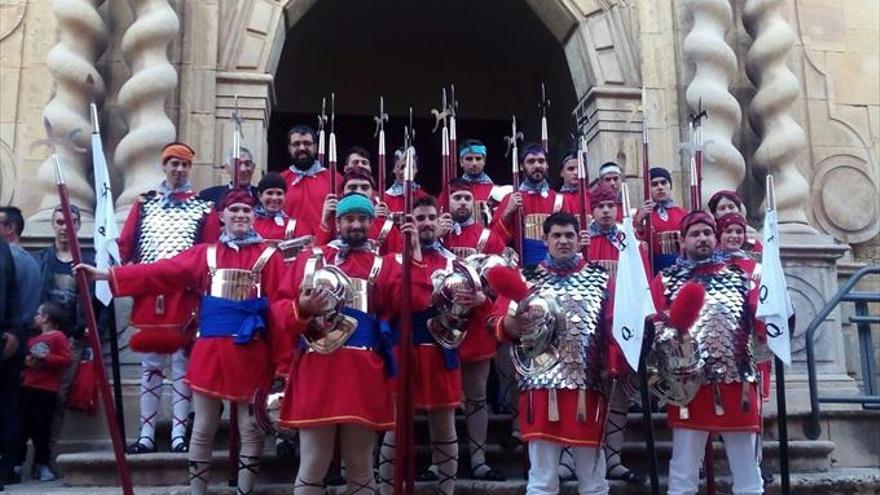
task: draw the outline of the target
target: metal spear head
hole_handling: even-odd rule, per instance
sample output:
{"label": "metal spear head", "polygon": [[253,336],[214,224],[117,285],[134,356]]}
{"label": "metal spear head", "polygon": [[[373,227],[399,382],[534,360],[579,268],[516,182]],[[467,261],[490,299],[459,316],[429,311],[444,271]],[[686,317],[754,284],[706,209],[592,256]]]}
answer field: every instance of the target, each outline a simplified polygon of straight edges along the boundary
{"label": "metal spear head", "polygon": [[547,109],[549,109],[551,105],[551,101],[546,95],[545,87],[545,83],[543,81],[541,84],[541,95],[539,103],[539,109],[541,110],[542,116],[546,116]]}
{"label": "metal spear head", "polygon": [[446,89],[442,87],[442,99],[441,110],[433,109],[429,112],[435,117],[435,122],[434,126],[432,130],[432,134],[436,132],[440,126],[442,121],[443,127],[447,126],[447,119],[450,115],[449,106],[448,108]]}
{"label": "metal spear head", "polygon": [[458,102],[455,96],[454,84],[450,84],[450,98],[448,107],[443,111],[447,112],[450,117],[455,118],[457,113],[458,106]]}
{"label": "metal spear head", "polygon": [[695,112],[691,113],[688,119],[692,126],[694,130],[698,129],[701,125],[701,122],[704,118],[708,120],[708,115],[707,111],[702,106],[702,96],[698,101],[698,107]]}
{"label": "metal spear head", "polygon": [[384,110],[384,97],[380,96],[379,99],[379,114],[373,117],[376,127],[374,134],[374,137],[378,136],[379,132],[384,129],[384,124],[389,120],[389,116]]}
{"label": "metal spear head", "polygon": [[505,157],[509,157],[512,149],[516,147],[518,142],[524,139],[523,133],[517,130],[516,118],[514,114],[512,117],[512,132],[510,136],[504,136],[504,141],[506,145]]}
{"label": "metal spear head", "polygon": [[330,126],[330,131],[332,135],[335,131],[335,93],[331,91],[331,103]]}
{"label": "metal spear head", "polygon": [[67,147],[73,151],[80,153],[87,153],[88,149],[77,145],[75,139],[81,129],[73,129],[64,136],[56,137],[52,137],[52,126],[50,121],[44,117],[43,124],[47,138],[34,141],[28,147],[29,153],[42,146],[49,147],[52,152],[55,153],[58,147]]}
{"label": "metal spear head", "polygon": [[322,97],[321,109],[321,113],[317,116],[318,124],[318,129],[319,131],[323,130],[326,123],[328,119],[326,113],[326,97]]}

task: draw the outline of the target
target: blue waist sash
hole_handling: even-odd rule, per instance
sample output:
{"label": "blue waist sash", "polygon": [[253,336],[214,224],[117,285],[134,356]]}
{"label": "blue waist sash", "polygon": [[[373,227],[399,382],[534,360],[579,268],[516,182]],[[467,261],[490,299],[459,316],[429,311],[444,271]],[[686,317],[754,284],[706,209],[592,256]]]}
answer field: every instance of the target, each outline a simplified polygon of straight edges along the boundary
{"label": "blue waist sash", "polygon": [[[452,370],[459,368],[459,357],[457,349],[447,349],[439,345],[427,329],[427,323],[429,319],[437,315],[437,310],[433,307],[413,313],[412,318],[412,341],[413,345],[430,344],[436,345],[443,354],[445,369]],[[398,332],[395,332],[394,345],[398,343]]]}
{"label": "blue waist sash", "polygon": [[[397,375],[397,369],[392,350],[392,329],[387,321],[380,320],[369,314],[346,306],[343,310],[344,315],[354,318],[357,322],[357,327],[347,340],[344,345],[348,347],[357,347],[375,350],[380,356],[384,362],[388,376],[393,377]],[[300,348],[305,349],[306,345],[304,340],[300,340]]]}
{"label": "blue waist sash", "polygon": [[265,332],[266,323],[265,317],[268,306],[267,298],[252,298],[239,301],[208,295],[203,295],[199,319],[199,338],[234,337],[235,344],[246,344],[252,341],[256,333]]}
{"label": "blue waist sash", "polygon": [[524,238],[523,241],[523,260],[524,266],[531,266],[536,265],[545,259],[548,251],[543,241],[534,239]]}

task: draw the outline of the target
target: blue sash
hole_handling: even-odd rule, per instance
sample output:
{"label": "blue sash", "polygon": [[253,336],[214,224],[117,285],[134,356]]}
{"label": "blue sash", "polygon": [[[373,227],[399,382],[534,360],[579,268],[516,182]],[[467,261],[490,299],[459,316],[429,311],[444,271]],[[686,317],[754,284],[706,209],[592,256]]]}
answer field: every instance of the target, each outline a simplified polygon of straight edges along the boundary
{"label": "blue sash", "polygon": [[[451,370],[459,368],[459,357],[457,349],[447,349],[439,345],[427,329],[427,320],[437,315],[437,310],[433,307],[412,314],[412,341],[413,345],[428,344],[434,344],[443,354],[444,362],[446,369]],[[394,344],[397,345],[399,332],[395,330],[394,335]]]}
{"label": "blue sash", "polygon": [[548,251],[547,248],[542,240],[537,240],[525,238],[523,240],[523,266],[531,266],[536,265],[545,259]]}
{"label": "blue sash", "polygon": [[357,328],[345,343],[346,346],[370,348],[378,352],[384,362],[388,376],[393,377],[397,375],[397,367],[392,352],[392,329],[387,321],[378,319],[367,313],[347,307],[346,306],[342,313],[357,320]]}
{"label": "blue sash", "polygon": [[248,344],[257,333],[264,332],[266,326],[265,317],[268,305],[267,299],[263,297],[246,299],[241,301],[235,301],[228,299],[204,294],[202,298],[199,320],[199,338],[226,337],[234,337],[235,344]]}

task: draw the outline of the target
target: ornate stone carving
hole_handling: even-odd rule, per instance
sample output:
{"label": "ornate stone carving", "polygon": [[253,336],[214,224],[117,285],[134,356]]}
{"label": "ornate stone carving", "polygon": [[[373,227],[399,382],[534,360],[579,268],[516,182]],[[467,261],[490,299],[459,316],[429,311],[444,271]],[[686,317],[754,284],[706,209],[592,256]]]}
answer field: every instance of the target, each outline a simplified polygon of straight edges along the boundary
{"label": "ornate stone carving", "polygon": [[122,49],[133,73],[120,89],[118,96],[118,102],[126,118],[129,128],[128,132],[118,144],[113,161],[124,169],[124,190],[117,200],[117,216],[123,216],[128,212],[137,195],[147,188],[154,188],[163,177],[157,160],[162,147],[175,139],[175,127],[165,112],[165,98],[177,87],[177,72],[168,60],[167,47],[176,38],[179,28],[179,18],[167,0],[131,0],[137,18],[127,30],[122,41]]}
{"label": "ornate stone carving", "polygon": [[218,69],[232,71],[263,72],[274,74],[278,64],[286,35],[284,10],[288,11],[288,20],[292,26],[317,0],[240,0],[235,2],[225,1],[221,3],[221,32],[226,34],[220,38],[220,57]]}
{"label": "ornate stone carving", "polygon": [[725,36],[732,26],[732,11],[728,0],[686,0],[687,9],[693,18],[693,26],[684,39],[683,50],[686,59],[695,65],[695,74],[686,91],[686,98],[689,106],[695,110],[701,104],[710,117],[703,121],[704,147],[704,175],[703,200],[704,204],[713,193],[722,189],[736,189],[743,180],[745,173],[745,162],[739,151],[732,143],[732,139],[741,122],[741,112],[739,104],[729,90],[736,77],[737,61],[735,53],[725,40]]}
{"label": "ornate stone carving", "polygon": [[791,109],[800,92],[800,83],[786,64],[795,41],[794,32],[781,15],[782,0],[747,0],[743,12],[743,25],[753,40],[747,55],[746,70],[749,79],[758,89],[749,106],[749,122],[761,141],[752,158],[752,167],[759,175],[772,174],[778,184],[776,188],[777,207],[780,223],[807,223],[805,208],[809,188],[806,181],[797,168],[797,161],[803,154],[807,141],[804,131],[792,116]]}
{"label": "ornate stone carving", "polygon": [[8,0],[0,3],[0,41],[2,41],[11,34],[16,31],[21,24],[25,16],[27,9],[27,4],[26,0]]}
{"label": "ornate stone carving", "polygon": [[[89,104],[93,101],[100,105],[105,97],[105,83],[94,65],[98,57],[106,48],[110,32],[96,9],[104,0],[56,0],[53,5],[59,28],[58,42],[48,53],[46,63],[55,82],[55,94],[43,110],[43,118],[47,125],[48,138],[54,143],[65,171],[65,176],[72,203],[83,209],[83,222],[88,223],[93,215],[94,192],[89,180],[89,162],[87,153],[81,151],[88,149],[91,126],[89,114]],[[33,193],[43,196],[37,214],[29,220],[38,223],[49,221],[52,210],[58,201],[55,190],[52,160],[47,159],[39,167],[37,173],[39,190]]]}
{"label": "ornate stone carving", "polygon": [[835,154],[824,159],[815,165],[809,193],[812,199],[814,216],[818,227],[837,238],[850,243],[864,242],[871,239],[880,222],[880,199],[876,177],[872,176],[869,165],[864,159],[848,154]]}

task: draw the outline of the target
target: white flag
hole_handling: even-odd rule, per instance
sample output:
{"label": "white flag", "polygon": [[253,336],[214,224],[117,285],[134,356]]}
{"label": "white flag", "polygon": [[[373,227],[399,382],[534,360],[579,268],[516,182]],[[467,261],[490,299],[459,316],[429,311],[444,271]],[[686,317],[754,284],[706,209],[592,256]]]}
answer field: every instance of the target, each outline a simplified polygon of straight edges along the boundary
{"label": "white flag", "polygon": [[639,242],[635,234],[631,216],[626,216],[623,222],[623,234],[620,244],[620,250],[616,273],[613,315],[613,336],[620,347],[627,361],[634,371],[638,368],[643,339],[645,318],[656,312],[639,247]]}
{"label": "white flag", "polygon": [[[91,142],[94,171],[94,183],[96,194],[94,245],[96,253],[95,261],[98,269],[104,270],[111,266],[119,264],[118,232],[115,217],[114,205],[105,155],[103,151],[100,133],[92,133]],[[95,289],[97,298],[106,306],[110,304],[112,297],[108,281],[97,281]]]}
{"label": "white flag", "polygon": [[768,210],[765,217],[761,275],[761,283],[759,289],[759,299],[756,316],[766,324],[767,328],[768,345],[771,351],[787,365],[791,364],[791,350],[788,320],[794,312],[781,263],[777,215],[776,210]]}

